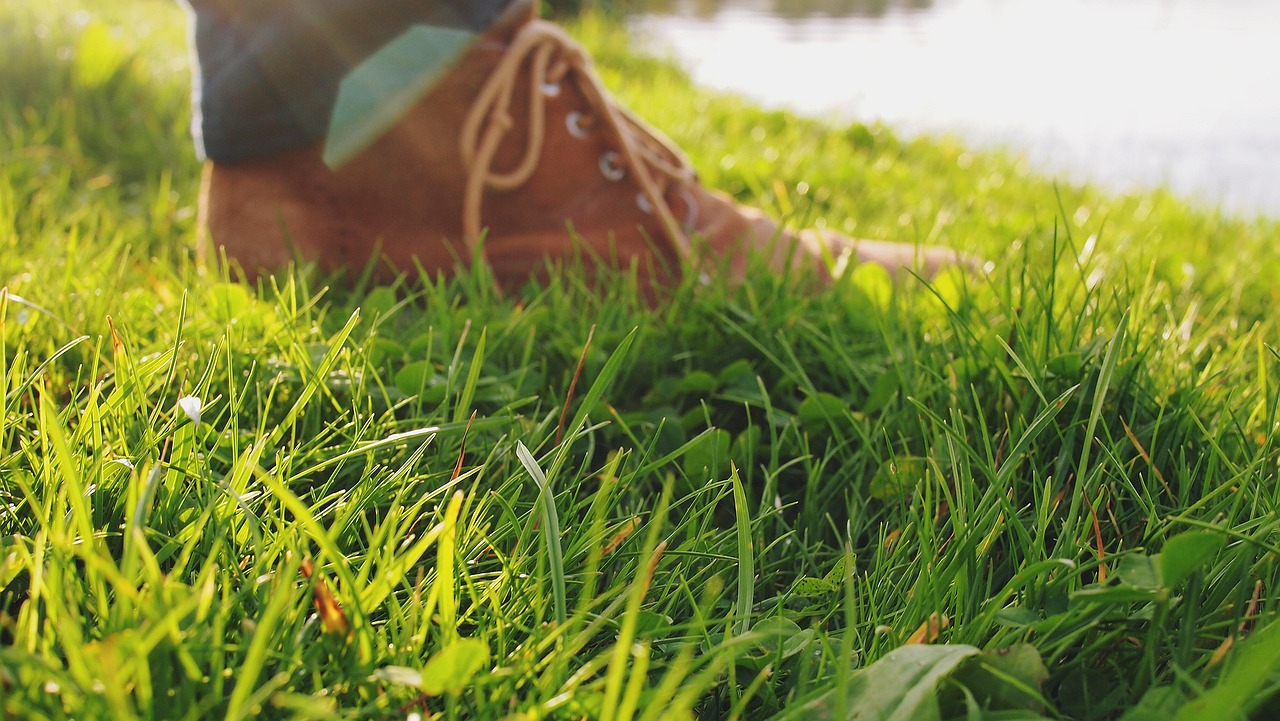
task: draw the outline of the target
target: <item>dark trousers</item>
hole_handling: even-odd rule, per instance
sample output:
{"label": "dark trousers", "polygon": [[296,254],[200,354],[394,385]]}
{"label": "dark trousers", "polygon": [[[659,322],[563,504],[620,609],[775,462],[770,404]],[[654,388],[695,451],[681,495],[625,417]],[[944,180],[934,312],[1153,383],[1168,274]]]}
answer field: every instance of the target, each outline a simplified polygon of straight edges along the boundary
{"label": "dark trousers", "polygon": [[483,32],[513,0],[185,0],[191,12],[193,41],[198,64],[194,87],[194,135],[205,156],[220,163],[251,159],[312,144],[325,137],[341,79],[364,60],[416,24]]}

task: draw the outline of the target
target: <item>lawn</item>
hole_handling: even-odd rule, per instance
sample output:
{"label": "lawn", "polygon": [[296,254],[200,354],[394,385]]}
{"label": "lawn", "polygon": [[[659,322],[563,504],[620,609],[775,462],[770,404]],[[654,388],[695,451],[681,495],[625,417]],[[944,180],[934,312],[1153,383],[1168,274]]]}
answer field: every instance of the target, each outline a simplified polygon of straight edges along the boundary
{"label": "lawn", "polygon": [[189,75],[182,12],[165,0],[0,0],[0,712],[4,718],[891,719],[1266,719],[1280,706],[1280,488],[1279,221],[1229,217],[1157,190],[1120,196],[1043,177],[1019,159],[941,138],[903,139],[890,128],[801,118],[697,89],[670,63],[635,54],[618,25],[593,15],[571,21],[617,95],[685,146],[705,181],[791,220],[871,237],[946,244],[992,260],[993,271],[891,283],[881,270],[863,267],[821,293],[762,271],[740,288],[686,282],[656,309],[637,302],[625,276],[594,294],[570,271],[501,298],[482,269],[446,281],[417,274],[381,287],[300,267],[254,283],[195,249],[199,165],[187,134]]}

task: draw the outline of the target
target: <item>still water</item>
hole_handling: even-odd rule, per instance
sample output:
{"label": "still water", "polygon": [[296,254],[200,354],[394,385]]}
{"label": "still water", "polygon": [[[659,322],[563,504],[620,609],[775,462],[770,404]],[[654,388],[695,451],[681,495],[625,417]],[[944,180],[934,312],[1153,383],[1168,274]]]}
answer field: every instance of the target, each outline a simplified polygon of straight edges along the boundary
{"label": "still water", "polygon": [[979,145],[1005,146],[1025,153],[1048,173],[1074,180],[1091,180],[1119,190],[1166,184],[1176,192],[1236,213],[1280,216],[1280,0],[675,0],[650,3],[630,23],[647,48],[675,56],[700,84],[736,92],[770,106],[789,107],[805,113],[866,121],[883,120],[903,133],[950,132]]}

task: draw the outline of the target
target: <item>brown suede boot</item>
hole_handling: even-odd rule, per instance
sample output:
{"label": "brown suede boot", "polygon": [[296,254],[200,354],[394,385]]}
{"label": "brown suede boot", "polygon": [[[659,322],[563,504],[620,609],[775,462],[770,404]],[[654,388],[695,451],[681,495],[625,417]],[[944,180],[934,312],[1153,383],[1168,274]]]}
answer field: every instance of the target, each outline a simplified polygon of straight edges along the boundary
{"label": "brown suede boot", "polygon": [[284,266],[297,253],[326,269],[361,268],[378,252],[395,268],[449,273],[469,263],[483,241],[483,254],[503,288],[517,287],[551,263],[583,252],[615,268],[636,265],[642,287],[650,291],[676,280],[685,260],[712,277],[743,278],[749,252],[767,252],[774,268],[790,268],[827,280],[829,261],[877,263],[895,271],[907,266],[928,273],[957,256],[950,250],[783,231],[769,218],[699,184],[687,160],[669,141],[610,99],[583,50],[556,25],[537,19],[533,1],[521,1],[471,48],[428,94],[372,145],[334,171],[324,164],[319,146],[243,163],[217,163],[208,168],[202,209],[212,241],[251,274]]}

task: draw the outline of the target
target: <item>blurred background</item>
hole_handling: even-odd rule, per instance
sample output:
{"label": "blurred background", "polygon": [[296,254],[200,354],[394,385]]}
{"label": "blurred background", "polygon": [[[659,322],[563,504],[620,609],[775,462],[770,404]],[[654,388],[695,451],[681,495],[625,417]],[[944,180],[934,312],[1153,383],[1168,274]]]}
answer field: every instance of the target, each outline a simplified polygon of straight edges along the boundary
{"label": "blurred background", "polygon": [[1280,4],[1274,0],[650,0],[559,0],[557,10],[570,12],[591,4],[623,15],[643,48],[678,60],[699,84],[740,94],[770,107],[784,107],[821,117],[887,123],[900,133],[951,133],[976,146],[998,146],[1024,153],[1044,171],[1073,180],[1088,180],[1118,190],[1166,185],[1177,193],[1240,215],[1280,215]]}

